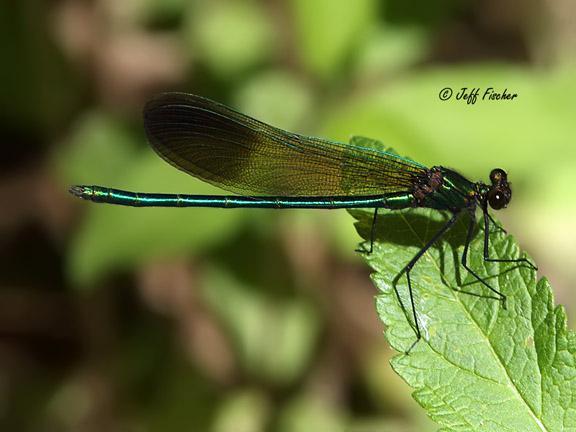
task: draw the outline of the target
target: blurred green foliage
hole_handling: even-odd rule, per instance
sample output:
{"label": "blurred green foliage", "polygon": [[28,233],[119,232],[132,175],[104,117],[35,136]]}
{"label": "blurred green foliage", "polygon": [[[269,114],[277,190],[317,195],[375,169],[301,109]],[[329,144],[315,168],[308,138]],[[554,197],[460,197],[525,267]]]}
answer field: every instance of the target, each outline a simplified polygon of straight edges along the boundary
{"label": "blurred green foliage", "polygon": [[337,78],[345,69],[347,61],[354,51],[365,42],[367,34],[377,18],[377,2],[373,0],[357,0],[352,8],[347,2],[326,0],[319,0],[312,2],[304,0],[293,0],[297,42],[301,59],[305,68],[325,80]]}
{"label": "blurred green foliage", "polygon": [[[575,11],[550,11],[555,5],[536,2],[517,15],[514,5],[465,2],[302,0],[136,0],[128,2],[47,2],[28,0],[0,6],[0,44],[7,60],[1,69],[0,118],[5,154],[1,163],[7,183],[0,226],[5,228],[0,273],[7,319],[0,326],[8,335],[2,362],[8,390],[0,389],[0,430],[127,430],[302,431],[306,430],[397,431],[435,430],[388,365],[391,356],[376,319],[367,270],[353,252],[359,239],[346,212],[122,208],[75,201],[64,192],[70,184],[98,184],[135,191],[216,194],[221,191],[170,167],[146,145],[140,114],[144,101],[158,91],[183,90],[210,97],[282,128],[343,141],[354,135],[370,136],[424,164],[454,167],[472,179],[484,179],[495,165],[507,169],[514,185],[514,201],[501,217],[554,283],[558,297],[569,303],[568,289],[576,282],[572,185],[576,181],[574,56],[553,57],[559,46],[572,46],[563,23],[546,21]],[[438,94],[444,88],[487,87],[519,93],[515,101],[439,101]],[[537,53],[547,52],[548,64]],[[12,300],[12,287],[21,297]]]}
{"label": "blurred green foliage", "polygon": [[184,40],[193,60],[195,56],[200,56],[213,73],[222,78],[230,80],[265,61],[272,54],[276,34],[261,5],[253,1],[217,1],[213,2],[198,2],[189,9],[184,26]]}
{"label": "blurred green foliage", "polygon": [[319,325],[317,313],[307,298],[275,299],[265,294],[267,287],[263,286],[259,289],[244,287],[230,275],[226,275],[223,269],[209,271],[203,284],[203,292],[207,304],[215,314],[224,324],[237,347],[239,359],[247,373],[259,379],[281,384],[291,383],[305,372],[305,368],[309,363],[314,347],[318,342]]}

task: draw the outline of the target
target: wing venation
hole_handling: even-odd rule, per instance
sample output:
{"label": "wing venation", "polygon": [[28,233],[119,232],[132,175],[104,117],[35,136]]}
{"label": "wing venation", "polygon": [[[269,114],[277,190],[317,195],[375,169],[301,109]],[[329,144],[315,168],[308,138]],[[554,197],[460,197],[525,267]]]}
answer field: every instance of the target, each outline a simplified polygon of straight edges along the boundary
{"label": "wing venation", "polygon": [[366,196],[409,191],[415,178],[427,168],[391,153],[296,134],[284,131],[237,112],[223,105],[201,97],[182,93],[166,93],[150,101],[145,107],[144,116],[145,127],[149,142],[157,153],[168,162],[177,168],[226,190],[244,195],[307,196]]}

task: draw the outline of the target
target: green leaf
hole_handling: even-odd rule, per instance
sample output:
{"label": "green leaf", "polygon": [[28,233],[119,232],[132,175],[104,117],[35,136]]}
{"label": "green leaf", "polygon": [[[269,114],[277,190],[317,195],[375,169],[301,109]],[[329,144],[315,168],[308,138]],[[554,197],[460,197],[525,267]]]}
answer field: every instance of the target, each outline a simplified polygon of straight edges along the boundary
{"label": "green leaf", "polygon": [[287,130],[299,130],[302,124],[313,115],[313,103],[310,90],[303,81],[294,75],[280,70],[272,70],[256,75],[238,90],[235,98],[236,104],[240,110],[260,120]]}
{"label": "green leaf", "polygon": [[342,0],[292,0],[300,55],[304,64],[309,70],[320,78],[329,79],[336,75],[355,47],[361,45],[377,15],[377,3],[373,0],[358,0],[354,2],[354,7],[350,7],[350,2]]}
{"label": "green leaf", "polygon": [[[482,260],[483,232],[478,231],[471,245],[470,266],[482,275],[486,275],[489,283],[507,296],[507,310],[502,309],[499,302],[486,297],[489,293],[459,266],[467,220],[463,217],[441,242],[422,257],[411,272],[416,312],[423,337],[410,353],[397,356],[390,362],[395,371],[415,390],[413,396],[431,418],[443,426],[443,431],[576,431],[576,339],[574,333],[567,330],[565,310],[560,306],[554,308],[551,288],[545,278],[537,282],[533,270],[508,263],[487,263]],[[373,279],[381,294],[377,298],[377,309],[381,319],[387,326],[386,335],[392,347],[404,353],[416,338],[408,319],[412,319],[405,275],[398,276],[405,265],[446,220],[445,215],[433,210],[410,209],[405,211],[382,213],[379,217],[373,253],[366,258],[374,270]],[[499,231],[490,235],[490,257],[495,258],[515,258],[523,255],[513,238]],[[372,213],[353,210],[360,236],[369,238]],[[407,311],[401,309],[394,287],[395,285]]]}
{"label": "green leaf", "polygon": [[270,415],[270,402],[267,397],[262,391],[248,388],[245,388],[228,395],[219,408],[216,417],[212,430],[215,432],[238,432],[263,431]]}
{"label": "green leaf", "polygon": [[356,70],[359,80],[373,80],[384,75],[404,70],[418,62],[423,60],[429,49],[430,38],[417,28],[400,28],[380,26],[371,32],[364,46],[359,49]]}
{"label": "green leaf", "polygon": [[311,392],[301,394],[289,401],[287,405],[283,408],[279,417],[278,427],[275,430],[282,432],[298,432],[321,431],[338,431],[353,430],[347,427],[348,420],[342,411],[332,404],[328,403],[326,398],[321,398]]}
{"label": "green leaf", "polygon": [[120,119],[98,110],[92,110],[82,115],[73,126],[66,147],[57,150],[55,154],[55,161],[59,175],[64,183],[87,184],[99,184],[122,178],[125,174],[126,165],[137,156],[138,142],[143,138],[131,131]]}
{"label": "green leaf", "polygon": [[272,54],[276,39],[276,34],[262,7],[252,1],[223,1],[219,2],[199,2],[191,7],[185,18],[184,27],[185,43],[194,61],[198,57],[203,60],[215,74],[222,78],[231,79],[257,65],[261,64]]}
{"label": "green leaf", "polygon": [[222,268],[206,270],[202,291],[206,302],[229,330],[230,334],[237,345],[241,363],[246,370],[255,376],[277,383],[283,384],[292,382],[304,372],[310,361],[319,336],[320,324],[314,309],[310,303],[304,299],[296,297],[291,299],[286,298],[278,299],[271,294],[269,287],[261,287],[244,283]]}

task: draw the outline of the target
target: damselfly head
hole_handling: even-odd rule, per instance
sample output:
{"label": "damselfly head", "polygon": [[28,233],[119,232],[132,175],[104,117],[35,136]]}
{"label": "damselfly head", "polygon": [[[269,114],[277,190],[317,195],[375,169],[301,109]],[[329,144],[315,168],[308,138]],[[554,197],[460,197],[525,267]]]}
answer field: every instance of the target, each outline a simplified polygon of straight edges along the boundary
{"label": "damselfly head", "polygon": [[510,186],[507,180],[507,175],[505,171],[499,168],[496,168],[491,171],[490,175],[491,185],[486,195],[486,200],[492,209],[497,210],[507,207],[511,199],[512,193]]}

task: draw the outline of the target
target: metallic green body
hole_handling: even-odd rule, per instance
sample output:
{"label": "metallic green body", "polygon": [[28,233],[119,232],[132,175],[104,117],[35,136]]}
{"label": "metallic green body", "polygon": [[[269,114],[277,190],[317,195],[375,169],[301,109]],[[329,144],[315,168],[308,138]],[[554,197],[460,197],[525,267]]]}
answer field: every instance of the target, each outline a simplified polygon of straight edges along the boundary
{"label": "metallic green body", "polygon": [[414,199],[410,193],[399,193],[382,196],[352,197],[277,197],[202,195],[166,194],[139,193],[97,186],[76,186],[75,194],[90,201],[137,207],[201,207],[224,208],[275,208],[279,209],[294,208],[334,209],[343,208],[376,208],[399,209],[413,206]]}
{"label": "metallic green body", "polygon": [[442,183],[438,190],[433,192],[425,198],[423,202],[419,204],[419,207],[425,207],[440,210],[451,210],[456,211],[476,204],[476,184],[470,181],[455,171],[442,167],[435,167],[431,169],[438,169],[442,174]]}

